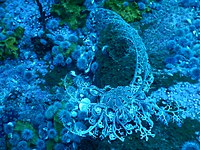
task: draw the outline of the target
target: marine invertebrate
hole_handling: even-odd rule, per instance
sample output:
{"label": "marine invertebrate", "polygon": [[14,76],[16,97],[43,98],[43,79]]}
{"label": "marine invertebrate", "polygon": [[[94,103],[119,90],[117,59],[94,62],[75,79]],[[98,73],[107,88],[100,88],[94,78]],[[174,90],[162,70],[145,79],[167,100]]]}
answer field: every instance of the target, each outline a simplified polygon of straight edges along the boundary
{"label": "marine invertebrate", "polygon": [[138,5],[139,10],[145,10],[146,8],[146,7],[145,3],[141,2],[139,2]]}
{"label": "marine invertebrate", "polygon": [[16,146],[20,140],[20,136],[16,133],[15,132],[9,140],[9,142],[12,146]]}
{"label": "marine invertebrate", "polygon": [[190,67],[194,67],[197,66],[195,67],[199,66],[200,62],[200,60],[196,57],[191,57],[189,61]]}
{"label": "marine invertebrate", "polygon": [[48,119],[52,119],[57,111],[58,109],[56,106],[52,105],[50,105],[45,112],[45,118]]}
{"label": "marine invertebrate", "polygon": [[48,130],[48,136],[50,139],[54,139],[57,135],[57,131],[53,128],[52,128]]}
{"label": "marine invertebrate", "polygon": [[70,139],[68,134],[70,133],[66,133],[62,135],[61,140],[62,142],[67,144],[68,143],[70,142]]}
{"label": "marine invertebrate", "polygon": [[24,71],[24,73],[23,78],[27,81],[29,82],[30,81],[35,78],[34,71],[28,70]]}
{"label": "marine invertebrate", "polygon": [[86,70],[88,66],[88,62],[86,58],[84,57],[79,57],[77,61],[77,64],[76,64],[79,70],[84,71]]}
{"label": "marine invertebrate", "polygon": [[166,45],[167,49],[172,50],[174,49],[177,44],[175,40],[171,40],[167,41]]}
{"label": "marine invertebrate", "polygon": [[97,62],[93,62],[91,66],[91,72],[95,74],[95,73],[97,70],[99,66]]}
{"label": "marine invertebrate", "polygon": [[66,124],[70,122],[71,121],[71,117],[69,112],[66,110],[61,110],[61,111],[57,113],[59,114],[57,114],[60,121],[64,124]]}
{"label": "marine invertebrate", "polygon": [[8,122],[10,123],[4,124],[4,128],[3,126],[4,129],[4,132],[7,134],[12,133],[14,128],[14,126],[12,122]]}
{"label": "marine invertebrate", "polygon": [[25,141],[20,141],[17,145],[17,149],[28,149],[28,143]]}
{"label": "marine invertebrate", "polygon": [[37,149],[39,150],[43,150],[46,146],[46,144],[44,140],[40,139],[38,139],[36,145]]}
{"label": "marine invertebrate", "polygon": [[54,18],[50,19],[49,19],[46,24],[46,26],[48,29],[55,30],[59,27],[59,20]]}
{"label": "marine invertebrate", "polygon": [[200,78],[200,68],[196,67],[194,67],[190,70],[190,74],[192,78],[192,79],[199,80]]}
{"label": "marine invertebrate", "polygon": [[38,113],[33,119],[33,123],[37,125],[38,126],[45,121],[45,117],[44,114],[40,113]]}
{"label": "marine invertebrate", "polygon": [[[106,9],[95,9],[91,14],[91,18],[89,17],[87,24],[89,28],[94,28],[90,30],[95,30],[99,36],[98,42],[98,46],[102,49],[106,46],[106,51],[108,56],[106,56],[100,51],[97,52],[96,57],[96,61],[101,65],[95,74],[96,78],[95,79],[94,84],[101,88],[105,86],[105,85],[109,85],[113,87],[116,87],[120,85],[124,85],[125,86],[129,84],[134,80],[138,80],[131,77],[138,75],[134,75],[134,72],[138,73],[137,69],[134,68],[141,68],[141,72],[145,72],[143,67],[146,67],[147,73],[150,75],[148,70],[150,69],[149,65],[145,65],[148,61],[148,59],[145,46],[138,34],[136,30],[123,20],[121,16],[114,12]],[[111,17],[105,17],[109,15]],[[121,69],[120,74],[118,73]],[[137,56],[137,61],[136,59]]]}
{"label": "marine invertebrate", "polygon": [[33,131],[29,129],[25,129],[23,130],[21,135],[23,140],[28,141],[32,139],[34,135],[33,136]]}
{"label": "marine invertebrate", "polygon": [[72,59],[77,60],[78,60],[78,59],[81,55],[82,51],[81,47],[78,46],[78,48],[77,46],[71,54]]}
{"label": "marine invertebrate", "polygon": [[56,55],[53,60],[53,64],[57,66],[58,65],[64,66],[65,65],[64,58],[63,54],[60,53]]}
{"label": "marine invertebrate", "polygon": [[71,57],[67,57],[66,61],[64,62],[68,65],[69,65],[73,62],[72,61]]}
{"label": "marine invertebrate", "polygon": [[[123,60],[131,60],[126,58],[136,58],[131,65],[135,66],[133,78],[129,84],[125,86],[119,86],[113,87],[109,85],[102,88],[99,88],[87,82],[85,78],[75,74],[74,77],[74,82],[76,89],[76,94],[68,94],[69,98],[74,106],[78,106],[78,118],[71,118],[72,121],[67,123],[68,124],[62,122],[64,127],[69,130],[70,135],[75,135],[83,137],[87,136],[98,137],[102,139],[108,137],[110,141],[117,139],[124,141],[125,136],[134,133],[132,131],[139,132],[141,139],[147,140],[155,135],[152,131],[153,126],[154,128],[153,115],[166,125],[171,121],[180,126],[185,115],[190,113],[185,111],[185,108],[180,105],[179,101],[176,101],[176,98],[172,99],[175,101],[170,101],[164,97],[163,99],[162,107],[160,107],[160,95],[154,94],[147,97],[145,92],[148,92],[153,81],[153,78],[150,65],[149,66],[148,58],[145,47],[136,31],[117,14],[107,9],[97,8],[92,11],[89,17],[88,26],[92,28],[100,37],[99,41],[105,45],[107,44],[109,58],[113,63],[120,62]],[[97,96],[92,101],[88,98],[93,94]],[[84,90],[86,94],[80,96],[79,93]],[[79,116],[79,112],[84,112],[85,115]],[[103,32],[105,29],[110,32]],[[70,136],[70,140],[75,139]],[[102,32],[105,34],[107,35],[102,35]],[[120,42],[124,44],[119,45]],[[70,123],[74,121],[74,124]],[[113,78],[113,76],[109,76]],[[105,36],[110,35],[112,36]]]}

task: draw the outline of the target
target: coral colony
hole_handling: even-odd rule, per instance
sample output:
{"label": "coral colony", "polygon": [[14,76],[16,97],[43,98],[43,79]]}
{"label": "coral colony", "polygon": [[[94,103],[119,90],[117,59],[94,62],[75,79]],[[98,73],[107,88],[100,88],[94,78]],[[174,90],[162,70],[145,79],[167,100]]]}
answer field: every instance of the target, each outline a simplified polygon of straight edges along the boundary
{"label": "coral colony", "polygon": [[126,149],[141,150],[145,149],[172,150],[178,149],[183,150],[200,150],[200,19],[199,15],[200,7],[200,1],[196,0],[11,0],[0,0],[0,150],[60,150],[93,149]]}

